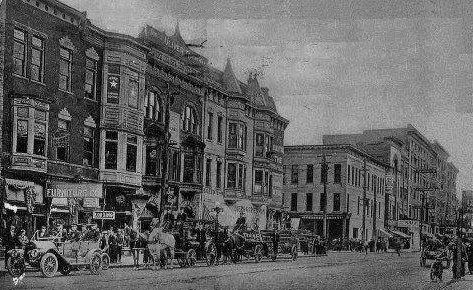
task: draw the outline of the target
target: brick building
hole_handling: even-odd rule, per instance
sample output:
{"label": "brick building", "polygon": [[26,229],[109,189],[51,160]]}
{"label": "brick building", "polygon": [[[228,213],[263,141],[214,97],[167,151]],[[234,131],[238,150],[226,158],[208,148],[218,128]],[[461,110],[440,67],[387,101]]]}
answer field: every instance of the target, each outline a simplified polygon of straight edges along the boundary
{"label": "brick building", "polygon": [[[325,236],[323,231],[324,207],[327,221],[326,230],[328,239],[332,240],[337,238],[370,239],[375,236],[388,235],[384,229],[385,203],[385,190],[386,174],[389,170],[389,166],[352,145],[313,145],[285,146],[283,160],[285,176],[284,187],[284,208],[289,212],[289,216],[299,224],[299,228],[314,231],[319,235]],[[324,156],[328,171],[325,175],[323,172]],[[326,183],[325,194],[324,196],[324,179]]]}

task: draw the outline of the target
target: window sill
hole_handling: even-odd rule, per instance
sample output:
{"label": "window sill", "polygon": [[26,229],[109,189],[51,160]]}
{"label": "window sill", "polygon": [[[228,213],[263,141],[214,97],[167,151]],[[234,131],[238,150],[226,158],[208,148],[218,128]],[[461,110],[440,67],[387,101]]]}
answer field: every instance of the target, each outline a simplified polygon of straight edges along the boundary
{"label": "window sill", "polygon": [[48,158],[46,156],[33,154],[27,153],[14,152],[11,154],[18,156],[26,156],[35,157],[35,158],[47,160]]}
{"label": "window sill", "polygon": [[96,103],[99,101],[95,98],[96,99],[92,99],[85,97],[82,99],[92,102]]}
{"label": "window sill", "polygon": [[58,89],[59,91],[73,96],[75,94],[73,92],[64,90],[62,89]]}
{"label": "window sill", "polygon": [[20,75],[13,73],[12,75],[17,78],[29,81],[29,80],[30,79],[25,76]]}
{"label": "window sill", "polygon": [[43,86],[45,86],[47,85],[43,82],[32,80],[31,81],[32,83]]}

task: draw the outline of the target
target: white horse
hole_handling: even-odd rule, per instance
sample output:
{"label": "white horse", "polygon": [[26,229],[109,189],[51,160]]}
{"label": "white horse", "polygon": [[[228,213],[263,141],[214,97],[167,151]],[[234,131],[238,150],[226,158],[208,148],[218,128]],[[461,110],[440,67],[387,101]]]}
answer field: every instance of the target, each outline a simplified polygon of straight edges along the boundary
{"label": "white horse", "polygon": [[171,268],[173,267],[173,262],[175,254],[175,239],[173,235],[168,233],[163,232],[163,227],[155,227],[149,236],[148,241],[148,249],[150,253],[153,257],[153,266],[156,267],[156,263],[160,262],[161,255],[161,251],[169,250],[170,255],[169,259],[170,259],[169,263]]}

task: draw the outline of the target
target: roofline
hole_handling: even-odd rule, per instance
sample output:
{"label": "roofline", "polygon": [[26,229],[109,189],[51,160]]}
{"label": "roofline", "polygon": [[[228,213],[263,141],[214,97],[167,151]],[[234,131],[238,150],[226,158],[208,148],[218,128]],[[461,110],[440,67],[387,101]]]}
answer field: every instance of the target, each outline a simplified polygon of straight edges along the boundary
{"label": "roofline", "polygon": [[47,2],[51,5],[54,5],[62,9],[66,10],[66,11],[82,18],[82,20],[88,19],[87,18],[87,12],[85,11],[80,11],[75,8],[64,3],[60,1],[56,0],[44,0],[42,1]]}
{"label": "roofline", "polygon": [[115,32],[108,31],[101,28],[95,25],[89,21],[88,28],[95,32],[100,34],[105,37],[122,40],[127,41],[133,44],[134,45],[139,47],[147,52],[151,49],[150,48],[144,44],[138,41],[138,39],[132,36]]}
{"label": "roofline", "polygon": [[378,160],[369,154],[350,144],[338,144],[322,145],[318,144],[320,145],[294,145],[284,146],[284,151],[289,150],[323,150],[344,149],[349,150],[357,154],[367,158],[371,160],[372,162],[385,168],[390,168],[390,165],[387,164]]}

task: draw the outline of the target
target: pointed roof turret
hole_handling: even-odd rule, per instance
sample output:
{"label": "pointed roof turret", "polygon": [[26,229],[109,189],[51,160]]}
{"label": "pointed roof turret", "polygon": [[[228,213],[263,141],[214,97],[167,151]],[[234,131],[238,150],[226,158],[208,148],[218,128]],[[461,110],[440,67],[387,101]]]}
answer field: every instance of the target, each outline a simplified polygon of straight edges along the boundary
{"label": "pointed roof turret", "polygon": [[185,41],[183,39],[180,31],[180,27],[179,20],[177,20],[176,25],[174,30],[174,34],[172,36],[176,41],[177,42],[185,47],[187,47],[187,45]]}
{"label": "pointed roof turret", "polygon": [[239,82],[234,73],[232,67],[230,58],[227,58],[227,60],[225,68],[222,77],[223,82],[227,90],[231,92],[240,94],[242,93],[241,88],[239,84]]}

